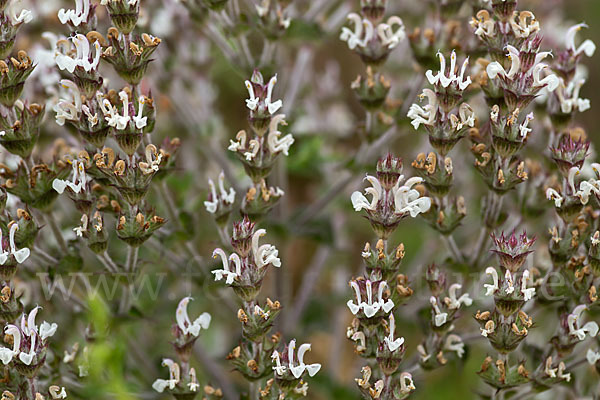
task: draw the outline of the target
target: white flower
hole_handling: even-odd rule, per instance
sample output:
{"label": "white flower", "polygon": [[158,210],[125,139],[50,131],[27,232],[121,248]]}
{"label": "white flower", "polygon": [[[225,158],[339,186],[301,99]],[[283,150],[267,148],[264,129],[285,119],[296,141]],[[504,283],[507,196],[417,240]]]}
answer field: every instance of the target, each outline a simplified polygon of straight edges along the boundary
{"label": "white flower", "polygon": [[211,315],[206,312],[202,313],[192,324],[187,312],[187,307],[189,303],[193,298],[189,297],[185,297],[179,302],[176,312],[176,317],[177,325],[184,335],[189,334],[197,338],[201,329],[208,329],[211,321]]}
{"label": "white flower", "polygon": [[376,177],[368,175],[364,178],[373,186],[365,189],[365,193],[372,196],[370,203],[367,199],[363,194],[358,191],[353,192],[351,196],[351,201],[355,211],[360,211],[364,209],[371,211],[375,211],[377,205],[379,201],[382,196],[383,190],[381,185],[379,181]]}
{"label": "white flower", "polygon": [[76,49],[76,54],[75,58],[70,57],[70,56],[57,51],[55,55],[55,61],[60,70],[66,70],[71,73],[73,73],[76,67],[81,67],[87,72],[97,69],[100,60],[101,52],[101,44],[96,40],[93,44],[95,51],[93,57],[93,59],[90,51],[90,44],[86,36],[82,34],[78,34],[71,38]]}
{"label": "white flower", "polygon": [[17,7],[21,2],[21,0],[10,0],[6,8],[6,14],[9,18],[13,26],[23,23],[29,23],[33,18],[32,12],[23,8],[17,16]]}
{"label": "white flower", "polygon": [[529,123],[534,119],[534,115],[531,111],[526,117],[524,122],[523,123],[519,128],[520,134],[523,139],[527,138],[528,134],[532,131],[532,129],[528,127]]}
{"label": "white flower", "polygon": [[[535,17],[533,13],[529,11],[523,11],[518,14],[518,22],[515,22],[514,18],[511,17],[510,24],[516,37],[521,38],[527,38],[531,35],[539,31],[540,29],[539,21]],[[517,13],[514,13],[514,17],[517,18]]]}
{"label": "white flower", "polygon": [[83,214],[80,220],[82,224],[80,226],[73,228],[73,231],[75,231],[77,237],[83,237],[83,232],[87,232],[88,220],[88,216],[85,214]]}
{"label": "white flower", "polygon": [[116,130],[124,130],[131,119],[129,115],[129,97],[127,93],[123,90],[119,92],[119,97],[122,102],[123,107],[123,116],[116,114]]}
{"label": "white flower", "polygon": [[33,334],[31,335],[30,336],[30,349],[28,353],[21,351],[18,356],[20,361],[24,364],[27,365],[31,365],[36,354],[36,339],[37,335]]}
{"label": "white flower", "polygon": [[219,189],[219,197],[217,194],[215,186],[213,180],[209,178],[208,181],[211,193],[211,201],[205,201],[204,204],[208,212],[213,213],[213,214],[217,211],[220,200],[226,204],[230,205],[235,202],[235,196],[236,192],[233,188],[229,188],[229,193],[225,188],[224,184],[225,176],[223,170],[219,175],[218,181]]}
{"label": "white flower", "polygon": [[402,372],[400,375],[400,392],[403,394],[407,394],[416,389],[411,374],[407,372]]}
{"label": "white flower", "polygon": [[552,378],[556,378],[557,368],[552,368],[552,364],[553,360],[552,357],[547,357],[545,364],[545,367],[544,372],[548,377]]}
{"label": "white flower", "polygon": [[552,188],[548,188],[546,191],[546,198],[549,200],[554,200],[554,203],[556,208],[560,208],[562,204],[563,200],[563,198],[556,190]]}
{"label": "white flower", "polygon": [[249,141],[248,149],[251,151],[249,151],[244,153],[245,159],[249,161],[253,160],[256,156],[257,155],[260,148],[260,144],[257,139],[253,139]]}
{"label": "white flower", "polygon": [[86,190],[86,186],[87,180],[85,172],[85,167],[83,163],[75,159],[72,164],[73,166],[73,174],[72,181],[65,180],[59,179],[54,179],[52,186],[54,190],[60,194],[64,192],[65,188],[68,187],[74,192],[78,194],[79,193]]}
{"label": "white flower", "polygon": [[506,49],[508,52],[507,56],[511,61],[511,67],[507,73],[504,68],[501,64],[497,62],[493,62],[489,64],[486,68],[486,72],[490,79],[495,79],[499,75],[509,79],[511,81],[520,70],[520,52],[514,47],[510,45],[506,45]]}
{"label": "white flower", "polygon": [[141,171],[145,174],[152,174],[159,171],[159,167],[162,160],[162,153],[159,152],[154,144],[148,144],[145,149],[145,154],[146,162],[139,162],[138,165]]}
{"label": "white flower", "polygon": [[565,375],[564,371],[566,370],[566,366],[564,362],[561,361],[559,364],[558,368],[558,372],[557,377],[564,380],[568,382],[570,382],[571,378],[571,374],[570,373],[566,373]]}
{"label": "white flower", "polygon": [[63,8],[58,11],[58,17],[61,23],[65,24],[69,22],[74,26],[78,26],[83,23],[86,23],[87,21],[90,9],[90,0],[75,0],[75,10],[66,10]]}
{"label": "white flower", "polygon": [[282,106],[282,100],[278,100],[274,102],[270,101],[272,100],[272,95],[273,89],[277,81],[277,75],[274,75],[270,80],[268,84],[267,91],[267,96],[265,99],[265,104],[267,107],[270,114],[272,115],[279,110]]}
{"label": "white flower", "polygon": [[258,244],[259,238],[267,234],[265,229],[259,229],[253,234],[252,239],[252,247],[254,259],[255,263],[258,268],[261,268],[271,264],[275,267],[281,267],[281,262],[278,256],[278,251],[275,246],[268,244],[264,244],[260,246]]}
{"label": "white flower", "polygon": [[[386,47],[391,50],[397,46],[406,37],[404,25],[402,19],[396,16],[393,16],[388,19],[386,23],[380,23],[377,27],[377,33],[380,39],[382,45]],[[398,26],[396,30],[394,30],[394,26]]]}
{"label": "white flower", "polygon": [[137,129],[141,129],[145,127],[147,124],[147,117],[143,116],[143,109],[145,102],[144,96],[140,96],[138,99],[138,114],[133,116],[132,117]]}
{"label": "white flower", "polygon": [[556,91],[556,94],[559,100],[562,112],[566,114],[576,111],[582,112],[588,110],[590,107],[590,99],[583,99],[579,98],[579,92],[585,81],[584,79],[580,79],[569,82],[569,85],[565,87],[564,81],[561,77],[559,87]]}
{"label": "white flower", "polygon": [[444,55],[440,52],[436,53],[440,61],[440,69],[438,73],[434,75],[432,70],[426,71],[426,76],[430,84],[435,85],[439,84],[445,88],[451,85],[452,83],[456,83],[460,90],[463,91],[471,84],[471,79],[468,75],[465,79],[464,77],[469,60],[468,56],[464,61],[459,76],[456,75],[456,64],[457,58],[456,53],[453,49],[450,59],[451,59],[448,75],[446,75],[446,61]]}
{"label": "white flower", "polygon": [[369,279],[365,281],[366,293],[366,300],[363,302],[360,288],[357,282],[353,281],[350,282],[350,286],[354,289],[356,297],[356,304],[351,300],[347,301],[347,305],[354,316],[362,309],[366,317],[369,318],[373,317],[380,309],[387,313],[395,306],[391,299],[385,300],[383,297],[384,290],[388,287],[385,281],[379,281],[377,300],[374,301],[372,283]]}
{"label": "white flower", "polygon": [[[351,339],[356,342],[356,341],[360,342],[356,345],[356,351],[359,352],[366,350],[366,337],[364,333],[359,331],[352,334]],[[384,338],[385,341],[388,338]]]}
{"label": "white flower", "polygon": [[578,56],[579,54],[584,53],[589,57],[592,57],[596,50],[596,46],[592,40],[586,40],[578,47],[575,46],[575,36],[577,32],[583,28],[589,27],[583,23],[572,26],[567,32],[565,39],[566,44],[567,48],[572,52],[574,56]]}
{"label": "white flower", "polygon": [[431,354],[427,354],[427,352],[425,348],[422,344],[420,344],[417,346],[417,350],[420,356],[421,361],[424,363],[428,361],[431,357]]}
{"label": "white flower", "polygon": [[434,314],[434,322],[436,327],[439,327],[443,325],[447,322],[447,313],[442,313],[438,305],[438,302],[436,297],[431,295],[430,299],[430,303],[433,308]]}
{"label": "white flower", "polygon": [[462,285],[455,283],[450,286],[448,291],[450,296],[444,299],[445,304],[447,305],[448,309],[452,310],[459,309],[462,304],[469,306],[472,304],[472,300],[467,293],[462,294],[457,300],[457,290],[461,289]]}
{"label": "white flower", "polygon": [[500,109],[498,105],[494,105],[492,108],[492,110],[490,113],[490,118],[492,122],[497,123],[498,118]]}
{"label": "white flower", "polygon": [[521,292],[524,296],[524,300],[527,301],[531,299],[535,293],[536,289],[532,287],[533,288],[527,288],[527,282],[530,278],[530,274],[529,270],[525,270],[522,275],[521,282]]}
{"label": "white flower", "polygon": [[421,124],[429,125],[433,125],[435,121],[438,109],[438,102],[437,97],[434,92],[430,89],[424,89],[422,93],[419,97],[421,99],[427,97],[429,103],[423,107],[422,107],[417,104],[412,104],[409,109],[407,116],[412,120],[411,123],[415,129],[418,129]]}
{"label": "white flower", "polygon": [[254,315],[256,315],[265,320],[268,320],[270,315],[270,312],[266,311],[266,313],[259,305],[255,305],[254,310]]}
{"label": "white flower", "polygon": [[600,244],[600,231],[596,231],[590,238],[591,244],[594,246],[598,246],[596,245]]}
{"label": "white flower", "polygon": [[390,326],[390,334],[384,338],[384,341],[387,345],[390,351],[393,352],[397,350],[404,342],[404,338],[402,337],[395,339],[394,340],[395,326],[395,318],[392,312],[389,319],[391,321],[389,322]]}
{"label": "white flower", "polygon": [[482,36],[493,37],[495,34],[495,22],[490,16],[488,10],[480,10],[476,15],[470,22],[470,25],[475,29],[474,34],[481,38]]}
{"label": "white flower", "polygon": [[573,311],[567,318],[569,330],[569,334],[576,337],[581,341],[585,339],[586,335],[591,337],[595,337],[598,333],[599,328],[597,323],[593,321],[588,322],[580,328],[579,325],[579,321],[581,318],[581,314],[588,308],[584,305],[578,305]]}
{"label": "white flower", "polygon": [[92,115],[90,110],[88,106],[84,104],[81,108],[84,113],[87,117],[89,125],[93,128],[94,126],[98,124],[98,115],[99,114],[95,113]]}
{"label": "white flower", "polygon": [[424,180],[419,177],[415,177],[409,178],[401,187],[399,183],[403,180],[403,176],[401,176],[392,189],[392,193],[394,197],[394,203],[395,213],[403,215],[408,213],[413,218],[417,216],[418,214],[427,212],[431,206],[431,200],[429,197],[421,196],[420,192],[416,189],[412,189],[413,186],[420,183]]}
{"label": "white flower", "polygon": [[13,340],[13,348],[12,350],[8,348],[0,346],[0,361],[5,365],[9,364],[14,356],[18,355],[20,351],[21,337],[21,333],[18,327],[9,323],[4,330],[4,335],[11,335]]}
{"label": "white flower", "polygon": [[466,126],[473,127],[475,123],[475,114],[471,106],[466,103],[462,103],[459,108],[458,117],[454,114],[450,114],[449,116],[452,128],[458,131],[462,129]]}
{"label": "white flower", "polygon": [[290,371],[295,378],[299,379],[305,371],[308,371],[309,376],[312,377],[321,369],[321,364],[316,363],[310,364],[305,364],[303,360],[304,354],[311,349],[311,345],[307,343],[303,344],[299,347],[297,355],[299,359],[296,366],[294,360],[294,353],[296,341],[294,339],[290,341],[288,348],[288,358],[289,362],[288,366]]}
{"label": "white flower", "polygon": [[548,377],[562,379],[568,382],[571,380],[571,373],[563,373],[566,369],[565,363],[561,361],[558,366],[558,368],[552,368],[552,364],[553,360],[551,356],[546,359],[544,372]]}
{"label": "white flower", "polygon": [[56,123],[61,126],[63,126],[66,120],[75,121],[79,119],[79,112],[82,108],[81,95],[79,90],[76,84],[70,80],[64,79],[60,81],[61,87],[67,89],[67,92],[72,95],[72,101],[61,98],[53,108],[56,113]]}
{"label": "white flower", "polygon": [[449,334],[446,339],[444,347],[444,350],[450,351],[454,351],[456,352],[458,357],[462,358],[465,352],[464,348],[464,344],[462,340],[459,335],[453,334]]}
{"label": "white flower", "polygon": [[[361,18],[357,13],[351,13],[346,17],[350,22],[354,24],[354,31],[346,27],[342,27],[342,31],[340,35],[340,40],[347,42],[349,49],[354,50],[357,46],[362,48],[366,47],[374,35],[374,28],[370,20]],[[381,30],[386,30],[385,27]]]}
{"label": "white flower", "polygon": [[[241,262],[240,258],[236,253],[232,253],[228,260],[226,253],[222,249],[218,248],[213,251],[213,258],[220,257],[222,261],[223,269],[219,269],[211,271],[215,276],[215,281],[219,281],[225,277],[226,279],[226,284],[231,285],[236,278],[240,276],[241,272]],[[235,272],[231,271],[229,267],[229,261],[232,261],[234,263],[236,270]]]}
{"label": "white flower", "polygon": [[65,387],[60,387],[56,385],[51,385],[48,390],[50,395],[52,399],[66,399],[67,395]]}
{"label": "white flower", "polygon": [[11,254],[19,264],[23,263],[30,255],[30,249],[26,247],[21,249],[17,250],[15,242],[15,233],[19,228],[17,223],[13,222],[12,224],[9,224],[9,248],[7,252],[3,247],[2,240],[2,233],[0,229],[0,265],[3,265],[7,260]]}
{"label": "white flower", "polygon": [[483,328],[480,328],[481,335],[484,337],[488,337],[488,335],[493,333],[495,330],[495,324],[493,320],[488,320],[490,321],[487,321]]}
{"label": "white flower", "polygon": [[[520,52],[514,47],[507,44],[506,49],[508,53],[507,55],[512,63],[508,73],[499,62],[491,62],[486,68],[486,72],[490,79],[494,79],[499,76],[506,80],[512,81],[516,78],[517,74],[521,72],[521,67]],[[545,86],[550,93],[558,87],[559,81],[558,77],[554,74],[550,74],[542,78],[540,76],[541,72],[549,66],[540,62],[552,54],[550,52],[541,52],[537,54],[532,67],[525,73],[525,76],[533,75],[533,86],[537,87]]]}
{"label": "white flower", "polygon": [[483,284],[486,289],[486,296],[490,296],[494,294],[495,291],[499,289],[499,279],[498,274],[495,268],[494,267],[490,267],[486,268],[485,273],[492,276],[493,280],[493,284]]}
{"label": "white flower", "polygon": [[194,392],[198,391],[198,390],[200,386],[197,380],[195,369],[196,368],[191,368],[189,372],[190,381],[188,384],[190,391]]}
{"label": "white flower", "polygon": [[179,365],[170,359],[163,359],[162,365],[168,367],[170,376],[168,380],[162,379],[156,379],[152,386],[153,389],[160,393],[162,393],[167,387],[171,390],[173,390],[180,380],[180,369]]}
{"label": "white flower", "polygon": [[276,364],[272,367],[276,374],[280,376],[284,375],[285,371],[288,370],[286,366],[281,364],[281,361],[279,353],[275,349],[271,357],[272,361]]}
{"label": "white flower", "polygon": [[586,358],[588,362],[591,365],[595,365],[599,360],[600,362],[600,352],[596,352],[589,348],[586,354]]}
{"label": "white flower", "polygon": [[290,146],[294,143],[294,139],[292,134],[288,134],[280,139],[281,132],[278,129],[278,125],[281,124],[285,126],[287,125],[284,114],[280,114],[273,117],[269,125],[269,132],[267,138],[267,142],[269,150],[272,154],[283,152],[284,155],[288,156]]}
{"label": "white flower", "polygon": [[39,334],[40,338],[43,341],[49,337],[51,337],[56,333],[57,327],[58,327],[56,323],[51,324],[45,321],[44,320],[40,326],[39,330]]}
{"label": "white flower", "polygon": [[[274,87],[277,82],[277,75],[274,75],[269,81],[267,88],[267,95],[264,100],[264,104],[270,114],[272,115],[278,111],[283,105],[282,100],[272,101],[272,94]],[[245,84],[248,91],[250,99],[246,99],[246,106],[252,111],[256,111],[260,103],[260,98],[255,96],[255,95],[252,83],[246,79]]]}
{"label": "white flower", "polygon": [[570,188],[573,193],[573,195],[579,198],[581,203],[585,205],[589,201],[589,197],[593,191],[596,195],[600,195],[600,181],[594,179],[590,179],[586,181],[582,181],[579,186],[579,189],[576,189],[575,182],[575,176],[579,175],[581,171],[578,167],[572,167],[569,171],[567,179]]}
{"label": "white flower", "polygon": [[240,130],[236,135],[236,139],[237,141],[230,140],[230,144],[228,148],[228,150],[233,151],[238,151],[240,149],[244,149],[246,144],[247,136],[246,132],[244,130]]}
{"label": "white flower", "polygon": [[550,92],[554,91],[559,85],[559,80],[555,74],[550,74],[546,76],[542,79],[540,79],[540,72],[549,67],[545,64],[540,63],[534,66],[533,71],[533,75],[534,79],[533,86],[536,87],[546,86],[546,89]]}

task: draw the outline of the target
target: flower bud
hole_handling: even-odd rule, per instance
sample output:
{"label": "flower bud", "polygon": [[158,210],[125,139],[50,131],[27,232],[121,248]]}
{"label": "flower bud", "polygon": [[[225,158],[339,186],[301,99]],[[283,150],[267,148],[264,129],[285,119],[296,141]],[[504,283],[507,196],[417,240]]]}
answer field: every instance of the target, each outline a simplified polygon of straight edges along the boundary
{"label": "flower bud", "polygon": [[39,137],[40,126],[44,116],[45,111],[44,107],[37,104],[24,104],[18,99],[7,117],[3,115],[0,119],[0,130],[4,132],[0,137],[0,143],[5,149],[11,153],[19,156],[24,159],[27,159],[31,153]]}
{"label": "flower bud", "polygon": [[140,8],[140,0],[129,1],[115,0],[102,0],[101,3],[106,6],[112,22],[117,29],[127,35],[131,33],[137,24]]}
{"label": "flower bud", "polygon": [[389,81],[379,72],[374,73],[372,67],[368,65],[366,79],[359,75],[356,80],[352,82],[351,87],[363,107],[367,110],[372,112],[379,110],[384,103],[389,92],[391,85]]}

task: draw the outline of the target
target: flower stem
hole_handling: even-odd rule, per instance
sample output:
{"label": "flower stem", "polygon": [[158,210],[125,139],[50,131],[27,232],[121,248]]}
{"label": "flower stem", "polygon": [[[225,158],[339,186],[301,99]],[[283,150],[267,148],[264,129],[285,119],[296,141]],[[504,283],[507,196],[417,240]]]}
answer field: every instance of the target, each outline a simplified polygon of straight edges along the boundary
{"label": "flower stem", "polygon": [[57,223],[52,213],[48,212],[45,219],[50,227],[61,250],[66,254],[68,250],[65,240]]}

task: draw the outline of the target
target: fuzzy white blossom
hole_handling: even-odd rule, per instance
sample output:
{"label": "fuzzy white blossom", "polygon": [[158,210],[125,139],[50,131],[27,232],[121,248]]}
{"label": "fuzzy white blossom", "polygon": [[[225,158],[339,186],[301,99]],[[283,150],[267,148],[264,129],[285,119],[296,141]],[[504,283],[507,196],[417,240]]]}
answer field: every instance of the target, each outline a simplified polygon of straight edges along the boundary
{"label": "fuzzy white blossom", "polygon": [[375,211],[378,203],[382,196],[383,190],[382,186],[377,178],[373,176],[368,175],[364,178],[373,186],[367,188],[364,190],[366,194],[371,195],[371,202],[361,192],[357,191],[353,192],[351,196],[351,201],[355,211],[360,211],[363,209],[370,211]]}
{"label": "fuzzy white blossom", "polygon": [[72,161],[72,166],[73,172],[71,181],[67,180],[58,179],[54,179],[52,185],[53,189],[61,195],[67,187],[77,194],[81,192],[86,190],[87,180],[85,169],[83,162],[76,160]]}
{"label": "fuzzy white blossom", "polygon": [[210,177],[208,180],[211,195],[211,199],[204,202],[205,207],[208,212],[213,214],[217,212],[218,206],[222,200],[226,205],[230,205],[234,204],[236,192],[235,192],[234,188],[230,188],[229,191],[226,190],[224,184],[225,179],[225,175],[223,171],[221,171],[218,178],[219,194],[218,196],[215,185],[212,179]]}
{"label": "fuzzy white blossom", "polygon": [[598,333],[599,328],[597,323],[593,321],[588,322],[582,326],[580,326],[580,322],[583,311],[587,309],[587,306],[583,305],[578,305],[573,311],[567,318],[569,333],[572,336],[576,337],[580,341],[584,340],[586,336],[595,337]]}
{"label": "fuzzy white blossom", "polygon": [[431,296],[430,299],[430,303],[433,309],[434,313],[434,323],[436,327],[439,327],[443,325],[447,322],[447,318],[448,314],[446,313],[441,312],[441,311],[439,307],[437,299],[435,296]]}
{"label": "fuzzy white blossom", "polygon": [[273,154],[281,152],[288,157],[289,149],[294,142],[293,134],[288,134],[281,138],[280,139],[281,133],[278,129],[279,124],[283,125],[287,125],[284,114],[280,114],[273,117],[269,125],[269,131],[267,135],[267,142],[269,151]]}
{"label": "fuzzy white blossom", "polygon": [[75,0],[75,10],[71,9],[67,10],[63,8],[58,11],[58,17],[61,23],[64,24],[71,23],[72,25],[77,27],[82,24],[87,22],[90,10],[90,0]]}
{"label": "fuzzy white blossom", "polygon": [[414,177],[410,178],[402,185],[400,184],[403,179],[402,175],[391,190],[394,197],[395,214],[404,214],[408,213],[413,218],[419,214],[427,212],[431,206],[431,198],[424,196],[422,196],[418,190],[412,188],[414,185],[422,183],[423,179],[419,177]]}
{"label": "fuzzy white blossom", "polygon": [[169,379],[156,379],[152,385],[153,389],[160,393],[164,392],[165,389],[173,390],[180,380],[180,369],[179,365],[172,360],[167,358],[164,358],[161,364],[169,369]]}
{"label": "fuzzy white blossom", "polygon": [[189,334],[197,338],[201,329],[205,330],[209,328],[211,320],[211,315],[206,312],[202,313],[199,317],[192,322],[188,315],[187,309],[189,302],[194,299],[190,297],[185,297],[179,302],[176,312],[176,321],[179,328],[182,332],[185,335]]}
{"label": "fuzzy white blossom", "polygon": [[456,353],[459,358],[462,358],[465,352],[465,346],[462,340],[459,335],[453,334],[449,334],[446,339],[444,346],[444,350],[457,352]]}
{"label": "fuzzy white blossom", "polygon": [[586,40],[577,47],[575,44],[575,37],[577,33],[583,28],[589,27],[583,23],[572,26],[567,32],[565,38],[565,42],[568,49],[576,56],[582,53],[586,54],[587,57],[592,57],[596,50],[596,46],[594,42],[588,39]]}
{"label": "fuzzy white blossom", "polygon": [[92,56],[90,43],[86,36],[82,34],[77,34],[71,38],[76,50],[76,54],[74,58],[57,50],[55,54],[55,61],[60,70],[66,70],[71,73],[73,73],[77,67],[81,67],[87,72],[97,69],[101,55],[101,44],[97,40],[91,45],[94,49],[94,53]]}
{"label": "fuzzy white blossom", "polygon": [[26,247],[19,249],[16,248],[15,240],[15,236],[16,232],[19,228],[17,223],[13,222],[12,224],[9,224],[9,249],[4,249],[4,245],[2,241],[2,232],[0,229],[0,265],[3,265],[8,259],[8,257],[12,255],[19,264],[23,263],[30,255],[30,249]]}
{"label": "fuzzy white blossom", "polygon": [[22,9],[18,11],[19,6],[23,0],[9,0],[5,11],[12,25],[17,25],[23,23],[29,23],[33,19],[33,15],[30,10]]}
{"label": "fuzzy white blossom", "polygon": [[493,280],[493,284],[484,284],[484,288],[486,288],[486,296],[490,296],[494,294],[497,289],[498,291],[499,287],[499,279],[498,274],[495,268],[493,267],[487,267],[485,271],[486,274],[491,276]]}
{"label": "fuzzy white blossom", "polygon": [[456,74],[456,67],[457,56],[455,51],[453,50],[450,57],[450,66],[448,72],[446,68],[446,60],[444,56],[441,52],[437,53],[440,63],[440,69],[437,74],[434,74],[432,70],[426,71],[426,76],[430,84],[435,85],[440,85],[445,88],[446,88],[455,83],[462,92],[472,83],[470,76],[465,77],[466,70],[468,65],[469,60],[468,56],[464,61],[459,74]]}
{"label": "fuzzy white blossom", "polygon": [[466,306],[470,306],[473,301],[470,297],[468,293],[463,294],[457,298],[457,291],[461,289],[462,285],[455,283],[450,286],[448,290],[449,296],[444,299],[444,301],[449,309],[452,310],[459,309],[463,303]]}
{"label": "fuzzy white blossom", "polygon": [[280,354],[276,351],[273,352],[272,359],[275,364],[273,368],[277,375],[282,376],[287,369],[297,380],[303,375],[306,370],[311,378],[321,369],[321,364],[317,363],[309,364],[304,363],[304,354],[311,349],[311,345],[307,343],[301,345],[298,349],[297,356],[298,359],[296,363],[294,355],[296,347],[296,340],[294,339],[290,341],[288,348],[288,365],[286,366],[281,364]]}
{"label": "fuzzy white blossom", "polygon": [[[511,62],[510,70],[506,71],[500,62],[491,62],[486,68],[486,72],[490,79],[495,79],[501,77],[506,80],[513,81],[521,71],[520,51],[508,44],[506,47],[507,55]],[[541,52],[536,55],[533,65],[525,74],[525,76],[533,76],[533,87],[539,87],[546,86],[547,90],[550,92],[554,91],[559,85],[559,80],[557,76],[551,73],[544,77],[541,76],[542,72],[549,66],[541,62],[545,59],[545,58],[552,55],[551,52]]]}
{"label": "fuzzy white blossom", "polygon": [[[237,277],[238,278],[241,274],[241,261],[240,257],[236,253],[232,253],[228,258],[225,252],[222,249],[218,248],[213,251],[213,258],[220,257],[222,262],[223,268],[211,271],[215,276],[215,281],[223,280],[221,279],[226,278],[226,284],[231,285]],[[230,262],[234,262],[233,263],[235,267],[235,271],[230,270]]]}
{"label": "fuzzy white blossom", "polygon": [[389,328],[390,332],[389,335],[384,338],[384,342],[388,347],[391,352],[395,351],[403,345],[404,341],[403,337],[398,338],[394,338],[395,328],[395,318],[392,312],[389,318]]}
{"label": "fuzzy white blossom", "polygon": [[421,124],[428,125],[433,125],[435,121],[438,109],[438,102],[436,94],[430,89],[425,88],[419,97],[420,99],[427,98],[428,100],[428,104],[422,107],[415,103],[411,105],[407,114],[407,117],[411,119],[411,123],[415,129],[418,129]]}
{"label": "fuzzy white blossom", "polygon": [[378,287],[377,299],[374,299],[373,292],[373,283],[370,279],[365,281],[366,298],[363,300],[360,288],[357,282],[351,280],[350,285],[355,292],[356,299],[356,303],[352,300],[347,301],[347,305],[351,312],[355,315],[361,310],[362,310],[367,318],[373,317],[379,310],[383,310],[387,314],[393,309],[394,305],[393,301],[391,299],[385,300],[383,295],[385,290],[388,286],[385,281],[380,281]]}

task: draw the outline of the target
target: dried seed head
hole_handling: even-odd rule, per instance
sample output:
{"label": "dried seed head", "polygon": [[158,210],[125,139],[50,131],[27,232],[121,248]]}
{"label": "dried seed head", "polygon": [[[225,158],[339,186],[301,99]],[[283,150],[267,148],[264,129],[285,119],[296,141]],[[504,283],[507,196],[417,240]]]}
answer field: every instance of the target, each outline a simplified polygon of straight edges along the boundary
{"label": "dried seed head", "polygon": [[241,354],[241,348],[242,347],[238,346],[234,348],[231,353],[230,352],[226,358],[227,360],[231,360],[239,358]]}
{"label": "dried seed head", "polygon": [[405,247],[403,243],[400,243],[397,248],[396,251],[396,259],[403,259],[405,255]]}
{"label": "dried seed head", "polygon": [[0,301],[5,304],[9,302],[10,301],[11,293],[11,288],[8,286],[4,286],[0,292]]}
{"label": "dried seed head", "polygon": [[247,367],[251,369],[254,373],[258,372],[258,366],[257,362],[253,359],[252,359],[247,362]]}
{"label": "dried seed head", "polygon": [[479,320],[484,321],[489,319],[491,315],[492,314],[488,311],[481,312],[478,310],[475,316],[476,319]]}
{"label": "dried seed head", "polygon": [[248,317],[246,313],[245,313],[243,309],[239,309],[237,315],[238,319],[241,323],[246,324],[248,321]]}

